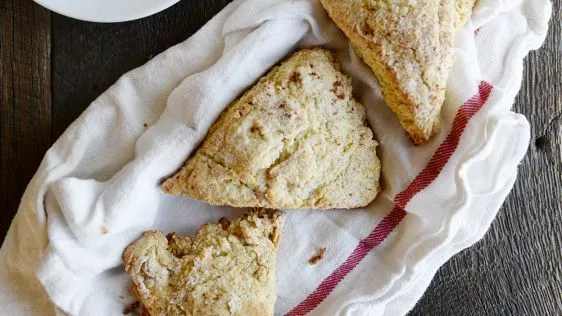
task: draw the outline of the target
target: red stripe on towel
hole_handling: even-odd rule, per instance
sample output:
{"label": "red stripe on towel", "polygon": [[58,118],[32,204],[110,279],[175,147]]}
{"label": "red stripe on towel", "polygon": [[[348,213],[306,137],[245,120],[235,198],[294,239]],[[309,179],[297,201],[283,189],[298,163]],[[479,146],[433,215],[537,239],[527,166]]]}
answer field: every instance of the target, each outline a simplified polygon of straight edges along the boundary
{"label": "red stripe on towel", "polygon": [[395,207],[376,227],[367,237],[360,241],[354,250],[342,264],[338,267],[326,278],[320,284],[309,296],[289,312],[287,316],[304,315],[316,308],[336,287],[367,255],[371,250],[383,242],[386,238],[398,225],[406,215],[406,206],[413,197],[432,183],[438,176],[458,146],[461,136],[469,121],[482,107],[486,102],[493,88],[492,84],[482,81],[479,86],[479,92],[461,106],[454,119],[452,128],[449,134],[433,155],[425,167],[407,188],[398,194],[394,200]]}

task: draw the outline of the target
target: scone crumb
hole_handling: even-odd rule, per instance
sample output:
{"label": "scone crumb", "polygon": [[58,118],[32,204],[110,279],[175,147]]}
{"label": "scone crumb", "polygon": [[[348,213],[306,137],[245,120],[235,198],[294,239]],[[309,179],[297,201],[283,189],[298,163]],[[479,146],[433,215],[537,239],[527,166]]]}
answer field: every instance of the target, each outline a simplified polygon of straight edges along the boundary
{"label": "scone crumb", "polygon": [[108,228],[104,226],[102,229],[102,234],[104,235],[108,233],[109,231],[109,229]]}
{"label": "scone crumb", "polygon": [[218,220],[220,221],[218,221],[221,226],[223,230],[227,230],[228,229],[230,225],[230,221],[227,218],[223,217]]}
{"label": "scone crumb", "polygon": [[325,251],[326,253],[326,248],[324,247],[320,248],[319,247],[317,254],[312,257],[308,260],[309,264],[314,265],[319,261],[323,259],[324,257]]}
{"label": "scone crumb", "polygon": [[123,314],[126,315],[130,314],[134,312],[139,308],[140,304],[140,302],[139,301],[135,301],[129,305],[123,310]]}
{"label": "scone crumb", "polygon": [[302,83],[302,79],[300,73],[295,71],[290,76],[289,80],[298,84],[300,84]]}

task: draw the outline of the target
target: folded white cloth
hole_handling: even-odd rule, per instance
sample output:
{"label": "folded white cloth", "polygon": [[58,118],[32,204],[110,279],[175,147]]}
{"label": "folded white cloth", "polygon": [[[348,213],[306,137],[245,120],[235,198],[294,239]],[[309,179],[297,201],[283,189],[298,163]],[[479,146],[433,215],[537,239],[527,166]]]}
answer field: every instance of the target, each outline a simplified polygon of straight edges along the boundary
{"label": "folded white cloth", "polygon": [[[119,315],[132,298],[128,278],[121,265],[122,250],[144,230],[157,229],[192,235],[201,224],[240,215],[244,210],[211,206],[185,198],[167,197],[159,191],[158,182],[178,168],[202,140],[211,124],[230,102],[295,48],[321,45],[336,51],[345,72],[353,76],[356,96],[368,108],[368,119],[380,143],[384,189],[374,203],[362,210],[300,211],[289,212],[277,264],[277,295],[276,314],[352,315],[399,315],[407,313],[419,299],[439,267],[454,254],[476,242],[484,234],[513,185],[519,164],[529,144],[529,125],[524,117],[509,111],[521,83],[522,60],[529,50],[539,48],[545,37],[552,8],[548,0],[479,0],[470,22],[459,32],[455,64],[448,84],[447,99],[442,112],[442,131],[427,145],[414,147],[381,97],[378,86],[370,70],[357,59],[344,36],[329,19],[317,0],[238,0],[231,3],[191,38],[165,51],[141,67],[126,74],[89,106],[47,153],[25,193],[18,212],[0,251],[0,309],[5,315],[30,314]],[[321,246],[327,249],[324,259],[312,266],[307,261]]]}

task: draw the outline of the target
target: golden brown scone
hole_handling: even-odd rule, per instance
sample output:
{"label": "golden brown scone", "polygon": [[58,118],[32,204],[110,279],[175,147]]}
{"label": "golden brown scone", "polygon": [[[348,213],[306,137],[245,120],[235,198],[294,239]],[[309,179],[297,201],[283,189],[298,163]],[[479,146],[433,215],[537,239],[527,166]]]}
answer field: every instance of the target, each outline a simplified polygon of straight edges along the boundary
{"label": "golden brown scone", "polygon": [[352,97],[351,79],[340,72],[339,65],[329,51],[317,48],[299,51],[273,70],[240,98],[229,106],[210,130],[200,149],[191,157],[180,171],[162,184],[162,189],[169,194],[188,196],[215,205],[228,205],[236,207],[264,207],[277,209],[314,208],[353,208],[365,206],[373,200],[379,191],[380,162],[376,155],[377,144],[365,120],[365,108]]}
{"label": "golden brown scone", "polygon": [[126,271],[130,274],[134,284],[133,291],[150,315],[215,315],[273,315],[275,299],[275,271],[276,253],[282,232],[283,220],[280,212],[262,209],[253,211],[231,223],[223,218],[216,224],[207,224],[201,227],[194,238],[181,237],[173,233],[166,236],[160,231],[149,231],[125,250],[123,260]]}
{"label": "golden brown scone", "polygon": [[356,52],[373,71],[381,86],[382,93],[389,106],[397,115],[402,125],[416,144],[426,143],[439,129],[439,119],[441,107],[444,101],[446,84],[454,59],[454,43],[457,30],[470,16],[475,0],[395,0],[391,1],[379,0],[321,0],[329,15],[350,40]]}

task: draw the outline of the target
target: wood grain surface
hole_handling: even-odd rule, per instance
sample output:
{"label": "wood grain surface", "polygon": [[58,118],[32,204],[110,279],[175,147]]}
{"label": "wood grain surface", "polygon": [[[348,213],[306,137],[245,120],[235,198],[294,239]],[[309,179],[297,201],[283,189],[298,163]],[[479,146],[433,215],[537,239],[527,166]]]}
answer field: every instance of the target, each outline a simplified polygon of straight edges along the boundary
{"label": "wood grain surface", "polygon": [[[1,205],[0,232],[2,239],[15,212],[23,191],[46,149],[85,108],[92,101],[127,71],[140,65],[166,48],[187,38],[230,1],[226,0],[185,0],[165,11],[143,20],[114,24],[99,24],[77,21],[43,10],[27,0],[0,0],[0,79],[2,83],[0,117],[0,176]],[[410,314],[415,315],[562,315],[562,44],[561,40],[562,0],[555,0],[551,28],[544,47],[526,57],[524,80],[513,110],[527,116],[531,124],[533,141],[522,164],[516,185],[485,238],[477,244],[455,256],[441,268],[422,299]]]}
{"label": "wood grain surface", "polygon": [[0,139],[0,235],[2,240],[15,213],[24,190],[53,140],[51,133],[52,128],[51,111],[51,62],[50,57],[51,51],[50,12],[28,0],[0,0]]}

